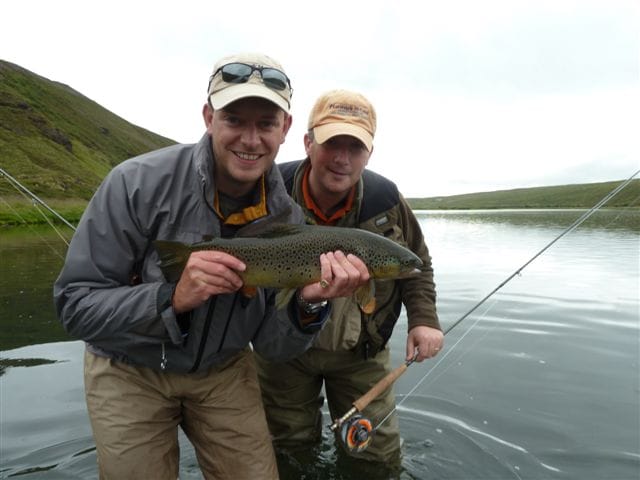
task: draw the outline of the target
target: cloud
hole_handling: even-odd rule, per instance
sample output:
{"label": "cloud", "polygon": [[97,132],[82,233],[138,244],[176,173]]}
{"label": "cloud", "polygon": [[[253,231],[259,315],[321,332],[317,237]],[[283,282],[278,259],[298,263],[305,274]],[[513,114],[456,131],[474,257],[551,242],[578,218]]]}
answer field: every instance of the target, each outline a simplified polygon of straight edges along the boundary
{"label": "cloud", "polygon": [[0,38],[1,56],[48,78],[66,83],[131,122],[178,141],[196,142],[204,131],[201,113],[208,78],[215,60],[234,51],[261,50],[281,60],[293,82],[293,127],[281,152],[280,161],[302,157],[307,115],[316,97],[326,89],[345,88],[360,91],[371,99],[379,112],[379,128],[370,167],[392,178],[408,196],[429,196],[535,185],[607,180],[638,165],[640,42],[637,32],[640,14],[637,0],[517,0],[392,2],[381,0],[361,1],[327,0],[321,5],[310,6],[287,0],[276,5],[255,1],[215,4],[202,0],[185,2],[116,0],[96,6],[80,1],[23,0],[6,4]]}

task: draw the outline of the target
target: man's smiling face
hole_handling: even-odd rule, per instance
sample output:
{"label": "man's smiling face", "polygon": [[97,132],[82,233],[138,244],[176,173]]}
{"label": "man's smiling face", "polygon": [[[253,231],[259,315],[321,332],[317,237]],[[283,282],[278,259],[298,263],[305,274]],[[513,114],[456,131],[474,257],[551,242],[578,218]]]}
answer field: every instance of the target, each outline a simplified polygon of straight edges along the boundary
{"label": "man's smiling face", "polygon": [[204,106],[203,113],[207,130],[211,137],[215,162],[216,188],[229,195],[237,196],[246,194],[255,186],[258,179],[271,167],[291,125],[291,117],[273,103],[262,98],[250,97],[236,101],[219,110],[213,111],[209,105]]}

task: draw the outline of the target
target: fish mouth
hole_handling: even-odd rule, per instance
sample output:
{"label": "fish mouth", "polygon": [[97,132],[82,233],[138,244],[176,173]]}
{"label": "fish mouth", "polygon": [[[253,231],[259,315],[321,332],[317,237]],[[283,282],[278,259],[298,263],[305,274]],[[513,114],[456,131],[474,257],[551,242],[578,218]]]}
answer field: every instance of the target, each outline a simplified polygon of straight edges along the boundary
{"label": "fish mouth", "polygon": [[423,272],[423,269],[416,267],[413,268],[405,271],[401,273],[395,278],[399,278],[399,279],[411,277],[419,274]]}

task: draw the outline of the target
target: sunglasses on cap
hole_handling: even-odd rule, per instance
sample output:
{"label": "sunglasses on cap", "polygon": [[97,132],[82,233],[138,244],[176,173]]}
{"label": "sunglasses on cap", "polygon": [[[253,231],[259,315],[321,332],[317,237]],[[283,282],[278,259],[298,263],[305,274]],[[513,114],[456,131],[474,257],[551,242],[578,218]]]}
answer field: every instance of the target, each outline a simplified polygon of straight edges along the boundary
{"label": "sunglasses on cap", "polygon": [[274,90],[282,91],[288,88],[292,91],[290,80],[283,71],[270,67],[266,67],[241,63],[229,63],[218,68],[213,74],[210,79],[210,83],[217,74],[221,73],[223,82],[237,84],[247,83],[254,71],[259,72],[263,82],[266,86]]}

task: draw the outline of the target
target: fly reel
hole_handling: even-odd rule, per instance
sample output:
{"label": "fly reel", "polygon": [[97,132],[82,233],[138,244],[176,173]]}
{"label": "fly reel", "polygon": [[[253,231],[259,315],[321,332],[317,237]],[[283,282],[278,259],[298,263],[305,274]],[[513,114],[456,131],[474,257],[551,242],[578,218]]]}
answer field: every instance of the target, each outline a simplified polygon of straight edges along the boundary
{"label": "fly reel", "polygon": [[372,424],[370,420],[358,414],[357,414],[342,423],[340,433],[340,438],[346,449],[350,452],[357,453],[362,451],[368,447],[372,439],[374,432]]}

